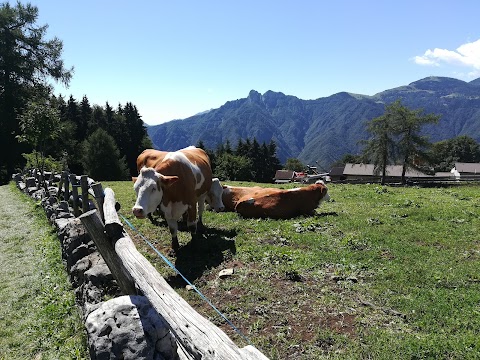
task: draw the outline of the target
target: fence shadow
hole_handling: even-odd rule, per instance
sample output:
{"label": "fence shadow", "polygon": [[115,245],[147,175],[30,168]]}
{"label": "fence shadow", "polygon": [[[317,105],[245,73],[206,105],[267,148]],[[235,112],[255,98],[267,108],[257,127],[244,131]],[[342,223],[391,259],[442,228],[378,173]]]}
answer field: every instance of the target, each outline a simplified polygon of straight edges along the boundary
{"label": "fence shadow", "polygon": [[[197,235],[185,245],[180,247],[176,254],[175,267],[191,282],[193,282],[201,277],[205,271],[218,266],[224,262],[229,260],[232,256],[236,254],[236,248],[234,239],[238,233],[233,230],[223,230],[206,227],[203,235]],[[174,288],[181,288],[187,285],[180,275],[175,276],[171,276],[165,280]]]}

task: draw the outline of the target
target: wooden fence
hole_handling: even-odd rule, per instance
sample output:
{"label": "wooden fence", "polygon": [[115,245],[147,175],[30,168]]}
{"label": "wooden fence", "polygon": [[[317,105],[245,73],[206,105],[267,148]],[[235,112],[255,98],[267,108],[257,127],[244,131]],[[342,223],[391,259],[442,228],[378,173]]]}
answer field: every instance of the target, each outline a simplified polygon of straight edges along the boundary
{"label": "wooden fence", "polygon": [[[74,215],[80,219],[109,268],[123,293],[127,295],[143,295],[148,299],[152,306],[165,321],[176,339],[184,358],[191,359],[219,359],[226,360],[269,359],[257,349],[251,345],[240,348],[219,328],[198,313],[181,297],[169,285],[148,260],[138,252],[133,242],[124,229],[117,213],[115,195],[112,189],[108,188],[104,190],[101,184],[96,182],[84,175],[79,177],[65,172],[57,180],[59,193],[63,194],[64,201],[68,201],[72,195]],[[88,198],[90,193],[96,200],[96,209],[91,209],[92,205]],[[48,173],[43,180],[48,181],[53,180],[54,175]],[[81,187],[81,195],[77,191]],[[82,205],[81,211],[78,203]]]}

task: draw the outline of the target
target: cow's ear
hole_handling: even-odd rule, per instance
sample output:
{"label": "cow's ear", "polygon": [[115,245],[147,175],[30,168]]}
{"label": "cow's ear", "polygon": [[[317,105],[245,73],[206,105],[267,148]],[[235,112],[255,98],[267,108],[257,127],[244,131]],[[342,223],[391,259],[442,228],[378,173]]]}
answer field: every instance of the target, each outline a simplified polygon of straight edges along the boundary
{"label": "cow's ear", "polygon": [[159,180],[158,181],[159,186],[164,187],[168,187],[170,186],[179,180],[179,177],[177,176],[161,176]]}
{"label": "cow's ear", "polygon": [[137,181],[138,177],[132,177],[132,182],[136,183],[135,182]]}

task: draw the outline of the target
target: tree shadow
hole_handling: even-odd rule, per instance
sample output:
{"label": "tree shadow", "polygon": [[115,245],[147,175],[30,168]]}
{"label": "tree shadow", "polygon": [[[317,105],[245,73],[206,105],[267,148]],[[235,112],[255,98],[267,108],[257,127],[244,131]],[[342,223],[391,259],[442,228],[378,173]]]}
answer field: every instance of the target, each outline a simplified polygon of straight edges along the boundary
{"label": "tree shadow", "polygon": [[[216,267],[236,254],[236,248],[234,239],[238,233],[233,230],[224,230],[205,227],[203,234],[197,234],[192,236],[192,240],[185,245],[180,247],[176,253],[176,257],[175,266],[182,275],[191,282],[193,282],[201,277],[205,271]],[[177,275],[166,279],[173,288],[178,288],[185,287],[187,284],[181,276]]]}

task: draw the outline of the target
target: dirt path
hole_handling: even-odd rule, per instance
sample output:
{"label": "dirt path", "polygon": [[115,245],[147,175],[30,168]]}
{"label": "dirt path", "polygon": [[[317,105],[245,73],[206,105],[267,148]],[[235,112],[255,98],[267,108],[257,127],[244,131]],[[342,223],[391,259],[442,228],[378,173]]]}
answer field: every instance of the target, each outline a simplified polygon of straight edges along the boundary
{"label": "dirt path", "polygon": [[[46,221],[40,221],[35,212],[33,204],[22,199],[22,194],[9,185],[0,186],[0,360],[15,359],[43,359],[64,358],[59,345],[75,341],[76,334],[81,332],[75,322],[79,317],[75,312],[74,298],[61,262],[58,240],[51,234],[51,228]],[[67,346],[70,353],[82,347],[76,344]],[[73,354],[64,357],[74,359],[83,357]]]}

